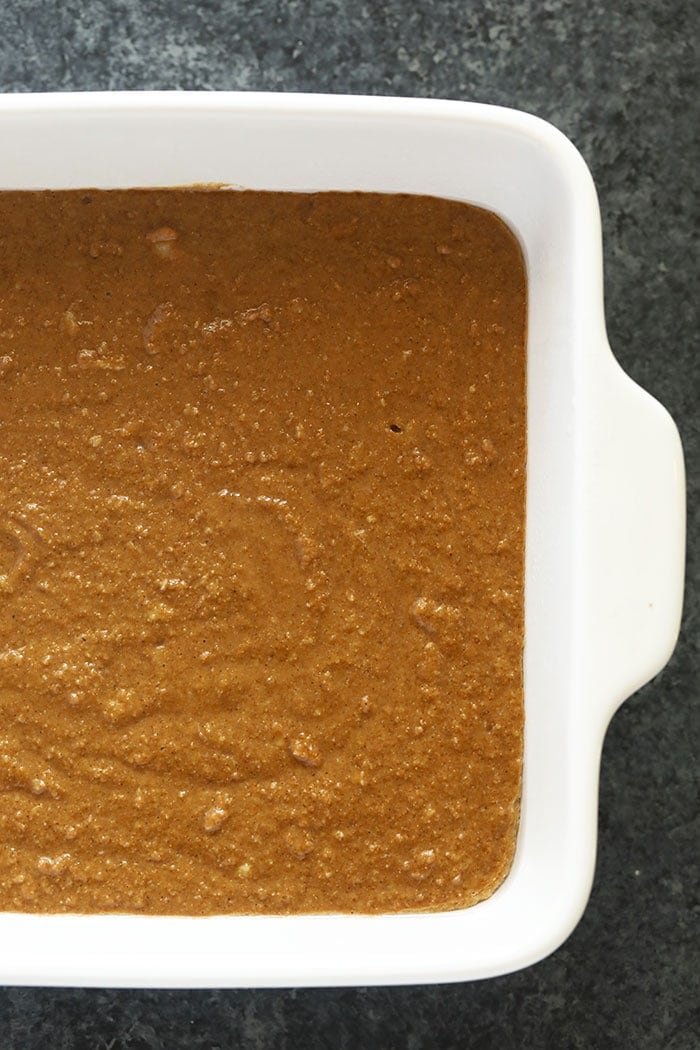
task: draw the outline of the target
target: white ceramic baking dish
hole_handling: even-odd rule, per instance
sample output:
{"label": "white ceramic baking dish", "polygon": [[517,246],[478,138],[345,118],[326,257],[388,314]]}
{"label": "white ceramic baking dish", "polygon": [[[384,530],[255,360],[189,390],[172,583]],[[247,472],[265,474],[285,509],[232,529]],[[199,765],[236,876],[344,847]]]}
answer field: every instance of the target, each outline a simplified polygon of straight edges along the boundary
{"label": "white ceramic baking dish", "polygon": [[684,470],[678,432],[664,409],[623,374],[608,348],[604,321],[600,219],[594,185],[580,154],[560,132],[532,116],[499,108],[455,102],[327,96],[139,93],[0,97],[0,188],[134,187],[218,183],[277,190],[357,190],[430,194],[470,201],[499,213],[520,237],[529,275],[528,452],[525,679],[526,722],[522,815],[514,864],[506,881],[491,899],[465,911],[429,915],[172,918],[168,917],[0,915],[0,983],[178,986],[319,985],[434,982],[488,977],[524,967],[555,949],[571,932],[586,904],[594,869],[599,758],[604,731],[617,705],[663,667],[675,644],[680,620],[684,555]]}

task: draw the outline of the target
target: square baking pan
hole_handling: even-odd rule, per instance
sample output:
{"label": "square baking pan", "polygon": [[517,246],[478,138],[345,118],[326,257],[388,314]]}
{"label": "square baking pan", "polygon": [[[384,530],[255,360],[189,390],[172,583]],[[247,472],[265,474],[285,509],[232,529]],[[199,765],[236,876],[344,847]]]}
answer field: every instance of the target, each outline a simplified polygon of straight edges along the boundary
{"label": "square baking pan", "polygon": [[529,281],[524,775],[517,849],[511,872],[493,897],[469,909],[433,914],[180,917],[0,914],[0,981],[9,984],[144,986],[281,986],[418,983],[484,978],[516,970],[545,957],[570,934],[586,905],[594,870],[599,759],[606,726],[618,705],[662,668],[672,652],[679,630],[684,560],[684,468],[678,432],[666,411],[623,373],[609,350],[604,321],[600,217],[593,181],[572,143],[550,125],[522,112],[459,102],[380,98],[262,94],[112,93],[0,96],[0,189],[165,187],[212,183],[255,189],[302,191],[345,190],[426,194],[463,200],[497,212],[515,232],[524,251]]}

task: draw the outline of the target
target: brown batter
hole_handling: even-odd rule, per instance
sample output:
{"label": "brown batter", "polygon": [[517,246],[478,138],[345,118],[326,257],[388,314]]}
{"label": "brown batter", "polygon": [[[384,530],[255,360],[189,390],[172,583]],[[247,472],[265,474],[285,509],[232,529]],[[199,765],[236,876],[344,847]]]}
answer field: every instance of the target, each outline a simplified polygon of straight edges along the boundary
{"label": "brown batter", "polygon": [[496,216],[460,203],[408,196],[167,191],[0,193],[0,909],[27,911],[190,913],[414,910],[464,907],[493,893],[511,864],[517,825],[523,726],[522,697],[526,279],[517,242]]}

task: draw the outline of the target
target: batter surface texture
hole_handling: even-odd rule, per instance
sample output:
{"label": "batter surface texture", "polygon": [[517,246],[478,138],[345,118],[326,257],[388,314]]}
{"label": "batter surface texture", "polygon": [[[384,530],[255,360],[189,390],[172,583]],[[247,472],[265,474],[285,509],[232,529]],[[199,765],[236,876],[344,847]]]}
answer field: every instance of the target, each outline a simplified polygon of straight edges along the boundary
{"label": "batter surface texture", "polygon": [[401,195],[256,193],[209,190],[0,193],[0,910],[183,913],[433,910],[465,907],[491,894],[510,868],[517,830],[523,730],[522,701],[526,278],[519,246],[499,218],[462,203]]}

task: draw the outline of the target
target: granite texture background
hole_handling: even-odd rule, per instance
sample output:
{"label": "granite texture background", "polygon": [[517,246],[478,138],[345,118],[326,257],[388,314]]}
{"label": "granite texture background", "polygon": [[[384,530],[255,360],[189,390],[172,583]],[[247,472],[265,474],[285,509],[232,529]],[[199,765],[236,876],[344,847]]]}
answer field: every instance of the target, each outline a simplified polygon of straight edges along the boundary
{"label": "granite texture background", "polygon": [[593,170],[601,201],[605,238],[607,311],[610,339],[623,366],[671,410],[682,432],[687,457],[689,500],[688,586],[682,639],[668,668],[620,709],[608,732],[602,759],[599,852],[594,890],[584,918],[567,943],[549,959],[521,973],[488,982],[442,987],[384,989],[192,992],[0,989],[0,1049],[10,1050],[230,1050],[234,1048],[330,1048],[522,1050],[532,1048],[700,1049],[700,952],[698,754],[700,427],[700,348],[698,344],[698,169],[700,165],[697,42],[700,37],[700,7],[691,0],[427,0],[354,3],[350,0],[202,0],[190,3],[173,0],[5,0],[0,7],[0,91],[115,89],[266,89],[453,97],[517,106],[552,121],[575,141]]}

